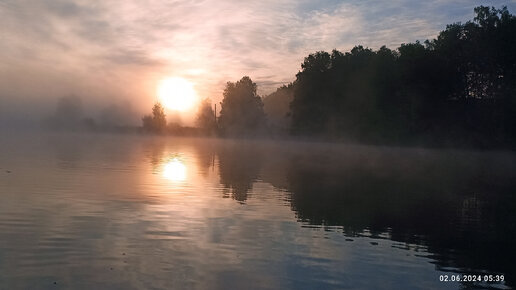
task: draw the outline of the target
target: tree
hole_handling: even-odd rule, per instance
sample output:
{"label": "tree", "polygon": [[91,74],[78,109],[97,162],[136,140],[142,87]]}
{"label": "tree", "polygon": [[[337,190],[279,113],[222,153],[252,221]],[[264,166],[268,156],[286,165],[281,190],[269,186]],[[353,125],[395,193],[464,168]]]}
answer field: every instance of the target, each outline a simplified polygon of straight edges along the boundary
{"label": "tree", "polygon": [[516,145],[516,37],[516,17],[510,14],[506,8],[499,9],[481,6],[474,9],[477,16],[471,21],[449,25],[434,40],[403,44],[395,51],[382,47],[376,51],[360,46],[354,47],[351,51],[343,53],[335,50],[331,53],[317,52],[306,57],[294,82],[293,99],[290,106],[292,119],[291,130],[292,134],[316,135],[326,138],[343,138],[376,143],[396,143],[405,142],[432,145],[452,144],[466,146]]}
{"label": "tree", "polygon": [[211,101],[207,98],[201,102],[199,109],[197,113],[196,122],[197,126],[201,129],[204,134],[211,135],[216,132],[217,126],[214,110],[212,108]]}
{"label": "tree", "polygon": [[152,111],[152,115],[145,115],[142,119],[143,127],[145,131],[150,132],[160,133],[164,131],[166,127],[166,115],[165,115],[163,106],[158,102],[153,106]]}
{"label": "tree", "polygon": [[295,84],[291,83],[287,86],[285,85],[279,88],[274,92],[268,95],[263,98],[264,111],[267,116],[268,121],[270,130],[275,133],[286,133],[290,125],[290,104],[293,99],[293,90]]}
{"label": "tree", "polygon": [[223,95],[224,97],[221,103],[221,110],[219,120],[219,124],[223,134],[237,136],[246,136],[263,133],[266,121],[261,98],[257,94],[257,85],[248,76],[244,76],[243,78],[235,83],[227,82]]}
{"label": "tree", "polygon": [[452,132],[455,139],[459,136],[466,142],[482,145],[516,143],[516,73],[516,17],[510,14],[505,6],[501,10],[493,7],[479,6],[474,9],[476,15],[473,20],[463,24],[457,23],[447,26],[430,45],[436,55],[448,64],[448,71],[452,81],[452,91],[447,107],[449,111],[446,115],[447,131]]}
{"label": "tree", "polygon": [[383,97],[383,90],[393,90],[389,86],[396,83],[391,78],[396,75],[392,70],[388,75],[383,67],[390,68],[395,58],[390,50],[383,48],[377,52],[361,46],[356,46],[350,52],[342,53],[336,50],[331,53],[323,52],[318,52],[307,57],[302,65],[302,71],[298,73],[294,90],[294,98],[291,104],[292,122],[291,132],[295,134],[308,134],[336,138],[343,136],[355,138],[361,138],[378,129],[378,125],[383,125],[381,122],[384,114],[380,111],[378,105]]}

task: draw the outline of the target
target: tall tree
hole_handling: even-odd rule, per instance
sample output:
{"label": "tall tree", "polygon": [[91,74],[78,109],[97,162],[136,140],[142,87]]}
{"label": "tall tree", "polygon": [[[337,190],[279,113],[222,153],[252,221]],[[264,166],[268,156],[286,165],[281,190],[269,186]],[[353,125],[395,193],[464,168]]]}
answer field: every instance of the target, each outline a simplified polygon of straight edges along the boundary
{"label": "tall tree", "polygon": [[244,76],[243,78],[235,83],[227,82],[223,95],[223,99],[221,103],[221,110],[219,120],[219,125],[223,134],[233,136],[248,136],[262,133],[265,129],[265,115],[263,109],[263,104],[261,98],[257,94],[257,85],[248,76]]}
{"label": "tall tree", "polygon": [[516,17],[510,14],[506,7],[499,9],[481,6],[474,9],[477,16],[471,21],[449,25],[434,40],[403,44],[396,50],[383,47],[376,51],[360,46],[354,47],[351,51],[343,53],[335,50],[331,53],[317,52],[306,57],[296,78],[291,109],[292,120],[291,131],[295,134],[305,134],[334,138],[351,138],[357,141],[391,143],[407,142],[429,144],[450,144],[471,146],[516,145],[516,37]]}
{"label": "tall tree", "polygon": [[292,125],[291,129],[294,134],[313,134],[317,132],[323,132],[327,119],[327,114],[331,109],[326,82],[329,81],[328,72],[331,67],[331,56],[326,52],[320,51],[306,57],[303,64],[301,65],[302,71],[297,74],[296,85],[294,89],[294,98],[290,105],[292,114]]}
{"label": "tall tree", "polygon": [[204,134],[211,135],[216,133],[217,126],[215,113],[212,107],[211,101],[207,98],[201,102],[196,118],[196,123],[198,127],[202,130]]}
{"label": "tall tree", "polygon": [[143,128],[145,131],[150,132],[161,133],[165,130],[166,126],[166,115],[165,115],[163,106],[159,102],[155,104],[154,105],[152,109],[152,115],[147,115],[142,118]]}
{"label": "tall tree", "polygon": [[285,85],[279,88],[274,92],[268,95],[263,98],[264,110],[267,117],[270,130],[275,133],[287,133],[290,126],[290,104],[293,99],[293,92],[294,84],[290,83],[289,85]]}

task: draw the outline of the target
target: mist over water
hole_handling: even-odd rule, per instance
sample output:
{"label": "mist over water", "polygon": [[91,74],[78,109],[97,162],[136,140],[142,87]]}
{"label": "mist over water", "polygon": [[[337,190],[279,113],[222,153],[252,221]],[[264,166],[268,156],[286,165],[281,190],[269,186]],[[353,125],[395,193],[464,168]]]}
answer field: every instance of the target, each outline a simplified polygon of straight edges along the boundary
{"label": "mist over water", "polygon": [[[203,139],[125,135],[4,133],[0,142],[0,285],[8,289],[89,289],[94,288],[127,289],[169,288],[190,289],[307,289],[378,288],[444,288],[455,289],[472,286],[502,288],[514,288],[515,224],[516,156],[513,152],[438,150],[314,143]],[[505,275],[505,282],[472,284],[440,281],[439,276],[455,274]]]}

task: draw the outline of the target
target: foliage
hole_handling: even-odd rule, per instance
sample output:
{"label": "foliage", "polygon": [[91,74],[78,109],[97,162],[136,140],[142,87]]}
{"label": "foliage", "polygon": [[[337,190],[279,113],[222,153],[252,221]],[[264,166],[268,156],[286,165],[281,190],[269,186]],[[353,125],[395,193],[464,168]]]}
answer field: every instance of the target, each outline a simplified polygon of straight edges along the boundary
{"label": "foliage", "polygon": [[235,83],[227,82],[223,95],[223,99],[221,103],[221,110],[218,122],[223,134],[231,136],[247,136],[261,133],[265,128],[265,115],[263,109],[263,104],[261,99],[257,94],[257,86],[248,76],[244,76],[243,78]]}
{"label": "foliage", "polygon": [[153,106],[152,111],[152,115],[146,115],[142,118],[143,128],[144,130],[148,132],[161,133],[166,129],[166,115],[165,115],[163,106],[158,102]]}
{"label": "foliage", "polygon": [[291,133],[299,135],[316,135],[332,138],[345,138],[376,143],[408,143],[441,144],[449,143],[480,146],[490,146],[516,143],[516,18],[508,12],[506,8],[498,9],[482,6],[475,8],[476,16],[473,21],[448,25],[435,40],[403,44],[396,51],[383,47],[376,51],[358,45],[346,54],[335,50],[330,53],[321,51],[308,55],[301,66],[302,70],[296,76],[293,91],[293,99],[290,105],[292,118]]}
{"label": "foliage", "polygon": [[263,98],[264,110],[267,117],[269,128],[273,133],[286,133],[290,125],[290,104],[293,99],[293,92],[294,84],[292,83],[286,86],[285,85],[279,88],[274,92],[268,95]]}
{"label": "foliage", "polygon": [[215,134],[217,130],[217,126],[215,113],[212,107],[211,101],[207,98],[201,102],[196,119],[197,127],[201,129],[201,131],[205,134],[211,135]]}

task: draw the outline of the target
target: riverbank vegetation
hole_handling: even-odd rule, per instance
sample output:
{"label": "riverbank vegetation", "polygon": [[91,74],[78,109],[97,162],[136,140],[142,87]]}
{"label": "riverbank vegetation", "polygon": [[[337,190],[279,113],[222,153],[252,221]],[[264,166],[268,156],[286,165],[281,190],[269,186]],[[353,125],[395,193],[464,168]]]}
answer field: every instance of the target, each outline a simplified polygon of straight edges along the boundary
{"label": "riverbank vegetation", "polygon": [[[272,93],[262,97],[257,94],[258,85],[247,75],[234,82],[226,82],[219,111],[209,98],[201,101],[197,109],[195,127],[185,127],[167,117],[160,103],[155,104],[150,115],[143,116],[140,128],[121,125],[117,122],[107,122],[112,130],[189,136],[250,137],[290,138],[374,144],[490,148],[513,148],[516,144],[516,17],[505,8],[479,6],[474,9],[475,18],[465,23],[450,24],[433,39],[422,42],[406,43],[395,49],[383,46],[376,50],[359,45],[346,52],[335,50],[314,52],[305,58],[293,82],[282,86]],[[71,104],[64,102],[47,123],[59,128],[77,127],[100,131],[104,128],[91,118],[78,119],[79,114],[70,109]],[[62,115],[69,116],[74,122],[62,121]],[[110,109],[110,120],[117,116]]]}

